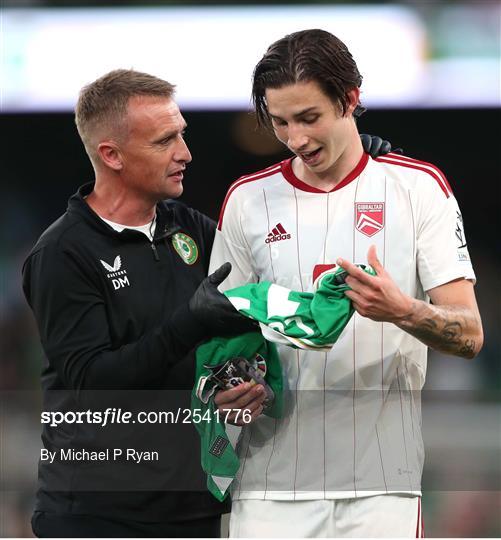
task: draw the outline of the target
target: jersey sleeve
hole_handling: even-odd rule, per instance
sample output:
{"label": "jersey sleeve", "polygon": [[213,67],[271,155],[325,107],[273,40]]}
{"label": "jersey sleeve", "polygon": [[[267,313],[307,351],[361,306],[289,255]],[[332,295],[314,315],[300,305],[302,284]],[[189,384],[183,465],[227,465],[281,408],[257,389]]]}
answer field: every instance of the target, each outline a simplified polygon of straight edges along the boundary
{"label": "jersey sleeve", "polygon": [[462,215],[455,197],[449,190],[445,194],[439,184],[423,172],[417,196],[417,222],[416,239],[418,275],[425,291],[459,278],[463,278],[476,281],[469,254],[465,235]]}
{"label": "jersey sleeve", "polygon": [[232,265],[232,269],[229,275],[219,288],[223,291],[239,286],[258,281],[252,263],[251,247],[246,240],[245,232],[242,226],[243,204],[241,194],[237,189],[231,196],[227,195],[217,228],[211,256],[209,272],[211,273],[224,263],[229,261]]}
{"label": "jersey sleeve", "polygon": [[76,390],[117,389],[127,389],[142,388],[153,383],[179,361],[206,335],[185,305],[172,312],[166,314],[164,320],[158,321],[157,326],[146,331],[138,340],[114,346],[110,331],[105,301],[98,287],[85,272],[82,265],[72,255],[59,248],[47,246],[30,255],[23,268],[23,288],[28,302],[33,310],[41,338],[42,346],[50,366],[56,371],[66,387]]}

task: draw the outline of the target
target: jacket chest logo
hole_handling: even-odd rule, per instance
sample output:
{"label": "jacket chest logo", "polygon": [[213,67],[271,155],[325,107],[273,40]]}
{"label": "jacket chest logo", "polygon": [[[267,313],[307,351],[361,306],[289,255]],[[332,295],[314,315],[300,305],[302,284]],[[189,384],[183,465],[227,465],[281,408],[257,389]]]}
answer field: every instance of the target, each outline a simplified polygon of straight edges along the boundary
{"label": "jacket chest logo", "polygon": [[373,236],[379,232],[384,228],[385,218],[384,212],[385,202],[361,202],[359,203],[355,203],[355,226],[356,230],[369,237]]}
{"label": "jacket chest logo", "polygon": [[191,265],[195,263],[198,258],[199,250],[197,245],[195,241],[188,235],[184,233],[178,232],[172,236],[172,244],[174,248],[177,253],[186,264]]}
{"label": "jacket chest logo", "polygon": [[108,272],[106,276],[109,279],[111,279],[114,289],[116,290],[130,285],[127,274],[126,270],[122,268],[122,263],[120,255],[119,255],[114,258],[113,266],[104,261],[100,259],[101,264]]}

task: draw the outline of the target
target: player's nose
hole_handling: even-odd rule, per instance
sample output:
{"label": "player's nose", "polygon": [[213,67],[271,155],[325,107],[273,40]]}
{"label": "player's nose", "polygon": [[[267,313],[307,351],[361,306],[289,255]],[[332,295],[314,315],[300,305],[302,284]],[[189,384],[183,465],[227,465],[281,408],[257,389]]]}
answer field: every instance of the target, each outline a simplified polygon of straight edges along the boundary
{"label": "player's nose", "polygon": [[287,144],[290,149],[294,152],[299,152],[307,148],[308,142],[308,137],[299,129],[295,128],[291,126],[288,131],[288,140]]}
{"label": "player's nose", "polygon": [[181,138],[175,154],[174,159],[179,162],[188,163],[192,161],[192,157],[188,147],[184,139]]}

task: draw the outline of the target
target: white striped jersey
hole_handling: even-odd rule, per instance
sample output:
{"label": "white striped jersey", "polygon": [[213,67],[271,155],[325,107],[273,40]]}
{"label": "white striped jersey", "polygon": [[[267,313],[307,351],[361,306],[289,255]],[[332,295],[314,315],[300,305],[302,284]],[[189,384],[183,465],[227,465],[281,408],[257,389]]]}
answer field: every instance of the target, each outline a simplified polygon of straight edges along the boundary
{"label": "white striped jersey", "polygon": [[[356,313],[329,352],[298,350],[283,345],[279,346],[285,389],[284,417],[278,420],[262,416],[243,430],[238,446],[241,465],[233,495],[234,500],[243,499],[297,500],[355,497],[386,493],[419,493],[424,456],[421,429],[420,393],[426,374],[427,346],[390,323],[375,322]],[[458,278],[475,279],[466,244],[460,211],[445,176],[433,165],[391,153],[373,160],[365,153],[355,169],[330,192],[320,191],[302,182],[293,174],[291,158],[257,173],[242,177],[230,187],[222,207],[211,260],[211,272],[225,261],[230,261],[234,268],[220,289],[225,290],[245,283],[266,280],[298,291],[311,291],[313,269],[318,265],[335,263],[338,257],[365,264],[368,247],[375,243],[380,261],[404,293],[423,300],[427,299],[425,291]]]}

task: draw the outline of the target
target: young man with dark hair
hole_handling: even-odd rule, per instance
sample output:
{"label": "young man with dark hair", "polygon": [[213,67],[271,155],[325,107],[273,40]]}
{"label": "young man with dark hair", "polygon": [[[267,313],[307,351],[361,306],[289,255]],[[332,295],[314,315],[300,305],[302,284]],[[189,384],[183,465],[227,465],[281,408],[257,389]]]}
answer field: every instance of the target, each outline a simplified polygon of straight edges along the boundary
{"label": "young man with dark hair", "polygon": [[[334,35],[321,30],[306,30],[289,35],[271,45],[255,68],[252,92],[259,124],[272,128],[277,138],[292,151],[294,156],[262,171],[242,177],[231,186],[222,207],[211,259],[212,269],[229,260],[234,270],[221,286],[227,289],[247,283],[267,280],[290,289],[312,291],[314,274],[336,263],[347,271],[348,295],[357,311],[329,353],[279,346],[285,385],[285,416],[279,420],[261,416],[243,430],[238,444],[241,466],[234,492],[229,536],[342,537],[422,536],[420,487],[423,459],[419,394],[425,379],[427,348],[470,359],[482,348],[482,327],[473,289],[475,278],[463,234],[461,214],[445,175],[434,165],[391,153],[373,160],[362,148],[355,119],[363,110],[360,101],[361,76],[347,47]],[[220,407],[232,407],[235,399],[245,399],[245,390],[236,388],[229,393],[222,392],[215,398]],[[370,264],[377,274],[371,277],[354,264]]]}

